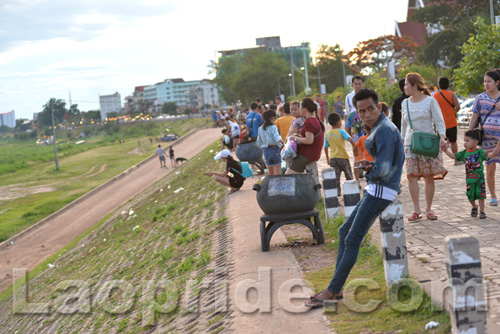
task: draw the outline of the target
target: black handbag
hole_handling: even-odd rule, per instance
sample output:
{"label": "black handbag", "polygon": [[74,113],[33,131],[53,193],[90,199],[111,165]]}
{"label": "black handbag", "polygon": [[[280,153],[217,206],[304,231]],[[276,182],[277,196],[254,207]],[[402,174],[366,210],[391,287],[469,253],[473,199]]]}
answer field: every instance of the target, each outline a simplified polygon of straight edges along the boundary
{"label": "black handbag", "polygon": [[484,119],[485,120],[481,120],[481,117],[479,113],[474,126],[473,129],[479,133],[479,138],[478,145],[481,145],[484,137],[484,127],[483,127],[486,120],[494,110],[495,108],[495,104],[500,100],[500,96],[495,102],[490,110]]}

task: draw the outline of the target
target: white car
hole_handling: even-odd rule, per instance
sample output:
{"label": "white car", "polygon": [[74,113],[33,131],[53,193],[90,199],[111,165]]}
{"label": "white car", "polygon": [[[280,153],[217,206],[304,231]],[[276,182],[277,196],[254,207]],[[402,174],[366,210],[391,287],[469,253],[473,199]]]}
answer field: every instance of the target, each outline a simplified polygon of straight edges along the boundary
{"label": "white car", "polygon": [[474,103],[475,98],[470,98],[465,100],[465,101],[461,103],[461,107],[458,113],[457,122],[458,120],[458,126],[461,128],[468,128],[471,116],[472,116],[472,107]]}

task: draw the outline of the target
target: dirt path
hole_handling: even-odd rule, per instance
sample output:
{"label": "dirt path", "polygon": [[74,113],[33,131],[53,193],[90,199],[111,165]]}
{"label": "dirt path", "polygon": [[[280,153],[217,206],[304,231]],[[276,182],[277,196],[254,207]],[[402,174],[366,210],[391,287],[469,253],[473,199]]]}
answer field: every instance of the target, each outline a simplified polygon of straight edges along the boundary
{"label": "dirt path", "polygon": [[[164,176],[172,172],[172,168],[160,169],[158,159],[153,158],[127,173],[122,177],[75,204],[54,217],[22,234],[14,237],[0,245],[0,291],[5,290],[12,282],[12,268],[26,268],[30,270],[47,258],[61,249],[108,214],[142,192]],[[189,160],[220,137],[220,129],[203,129],[191,134],[187,139],[174,146],[176,157],[183,157]]]}

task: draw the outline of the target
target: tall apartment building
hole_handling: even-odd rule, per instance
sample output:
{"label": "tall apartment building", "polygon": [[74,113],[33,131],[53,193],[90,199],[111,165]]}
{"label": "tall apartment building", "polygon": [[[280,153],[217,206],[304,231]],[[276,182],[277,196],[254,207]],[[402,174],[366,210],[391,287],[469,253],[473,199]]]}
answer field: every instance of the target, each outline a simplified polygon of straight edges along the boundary
{"label": "tall apartment building", "polygon": [[218,89],[216,84],[212,83],[208,80],[201,80],[200,84],[196,86],[190,87],[188,94],[188,107],[197,109],[198,111],[203,110],[206,105],[211,106],[207,108],[213,107],[214,105],[221,106],[221,101],[219,98],[219,94]]}
{"label": "tall apartment building", "polygon": [[136,86],[133,93],[124,99],[126,102],[122,110],[126,113],[130,112],[133,108],[134,104],[135,104],[145,99],[145,96],[144,89],[149,86]]}
{"label": "tall apartment building", "polygon": [[122,107],[121,102],[121,97],[119,93],[115,92],[114,94],[106,95],[100,95],[99,98],[100,108],[101,120],[104,121],[107,117],[108,114],[112,112],[121,112]]}
{"label": "tall apartment building", "polygon": [[199,85],[201,81],[185,81],[181,78],[174,79],[167,79],[164,81],[144,88],[144,98],[148,101],[160,100],[164,102],[175,102],[179,106],[183,107],[187,105],[187,94],[190,88]]}
{"label": "tall apartment building", "polygon": [[15,112],[14,110],[10,111],[12,112],[0,113],[0,126],[6,126],[12,128],[16,127]]}

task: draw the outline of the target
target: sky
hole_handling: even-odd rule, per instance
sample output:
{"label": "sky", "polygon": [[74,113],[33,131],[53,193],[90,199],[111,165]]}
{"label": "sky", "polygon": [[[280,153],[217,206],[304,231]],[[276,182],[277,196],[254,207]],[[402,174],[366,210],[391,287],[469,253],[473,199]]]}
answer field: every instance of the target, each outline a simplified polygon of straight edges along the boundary
{"label": "sky", "polygon": [[32,119],[35,112],[39,112],[50,98],[69,100],[69,93],[73,104],[77,104],[81,111],[99,109],[99,96],[120,92],[122,100],[133,92],[135,86],[150,85],[172,78],[191,80],[210,79],[214,77],[208,66],[217,56],[217,51],[253,47],[257,37],[280,36],[282,46],[298,45],[303,41],[310,42],[313,56],[320,44],[334,45],[338,43],[345,52],[352,50],[358,42],[384,35],[394,34],[395,21],[405,21],[408,1],[402,0],[301,1],[291,0],[284,1],[262,0],[243,1],[233,0],[54,0],[0,0],[0,113],[15,110],[16,118]]}

